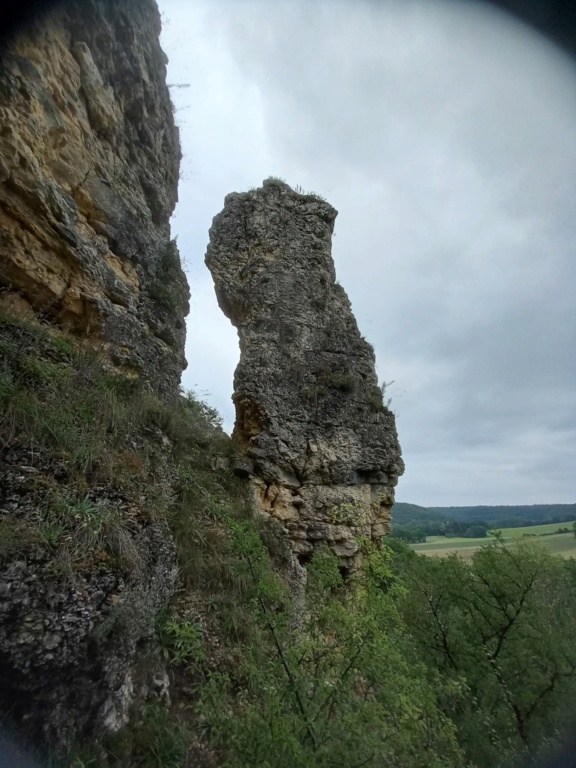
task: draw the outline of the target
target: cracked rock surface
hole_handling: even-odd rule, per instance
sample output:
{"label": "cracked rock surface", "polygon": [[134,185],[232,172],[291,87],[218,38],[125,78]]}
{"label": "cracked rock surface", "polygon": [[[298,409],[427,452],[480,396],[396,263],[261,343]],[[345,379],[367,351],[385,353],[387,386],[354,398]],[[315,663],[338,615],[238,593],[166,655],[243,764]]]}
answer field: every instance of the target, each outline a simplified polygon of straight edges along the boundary
{"label": "cracked rock surface", "polygon": [[378,542],[389,530],[390,510],[394,500],[394,488],[404,468],[393,415],[383,403],[375,369],[374,350],[359,332],[347,295],[336,279],[330,246],[337,210],[317,196],[297,193],[281,181],[269,179],[258,190],[227,195],[223,211],[214,218],[206,260],[213,277],[219,305],[238,331],[241,358],[234,379],[235,424],[234,437],[240,455],[236,470],[251,477],[257,509],[280,522],[300,563],[305,564],[315,549],[326,544],[340,559],[345,570],[354,571],[359,565],[359,542],[364,536]]}
{"label": "cracked rock surface", "polygon": [[0,54],[0,279],[3,302],[23,306],[81,336],[128,373],[145,377],[160,391],[174,391],[184,366],[185,323],[189,294],[175,242],[170,239],[169,220],[177,199],[180,147],[166,81],[166,59],[159,45],[160,17],[154,0],[74,0],[56,5],[50,16],[40,18]]}

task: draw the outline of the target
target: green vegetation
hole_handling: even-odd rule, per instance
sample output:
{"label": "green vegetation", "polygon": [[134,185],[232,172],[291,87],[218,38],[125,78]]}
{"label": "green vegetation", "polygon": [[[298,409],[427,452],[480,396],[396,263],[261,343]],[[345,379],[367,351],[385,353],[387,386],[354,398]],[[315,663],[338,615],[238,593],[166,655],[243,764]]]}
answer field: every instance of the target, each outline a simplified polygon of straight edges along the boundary
{"label": "green vegetation", "polygon": [[480,527],[486,531],[513,528],[525,528],[547,523],[565,524],[565,520],[574,520],[576,516],[576,505],[539,505],[510,507],[498,506],[435,508],[426,508],[415,505],[397,502],[392,509],[392,535],[412,543],[423,542],[434,536],[477,538],[481,538]]}
{"label": "green vegetation", "polygon": [[572,521],[568,522],[563,521],[559,523],[557,522],[533,526],[528,526],[509,528],[502,530],[503,535],[507,538],[520,538],[526,536],[545,536],[562,533],[571,533],[573,529],[573,525]]}
{"label": "green vegetation", "polygon": [[526,525],[539,524],[547,522],[559,522],[576,517],[576,504],[539,504],[535,505],[454,507],[432,507],[428,508],[430,512],[460,521],[468,521],[469,523],[486,520],[491,527],[514,527],[518,525]]}
{"label": "green vegetation", "polygon": [[[576,689],[576,569],[573,561],[552,556],[541,543],[561,538],[576,548],[574,533],[524,538],[460,539],[457,543],[470,549],[470,564],[458,557],[424,558],[393,538],[380,550],[363,540],[364,566],[354,579],[344,582],[337,559],[325,549],[314,553],[303,592],[288,587],[291,564],[278,525],[252,517],[244,486],[229,469],[232,445],[221,429],[218,414],[188,394],[163,404],[137,381],[107,372],[96,352],[56,345],[46,332],[0,318],[0,434],[3,458],[12,452],[29,472],[22,487],[35,504],[2,516],[1,557],[39,556],[69,579],[98,565],[137,576],[141,563],[132,545],[134,531],[151,519],[164,522],[175,542],[183,587],[156,618],[154,637],[140,660],[144,669],[166,668],[171,681],[170,700],[139,692],[127,727],[97,742],[78,745],[68,764],[77,768],[170,768],[196,766],[305,768],[401,766],[428,768],[510,768],[552,746],[575,715]],[[338,520],[353,519],[355,508],[344,504],[334,512]]]}
{"label": "green vegetation", "polygon": [[156,301],[158,305],[170,313],[176,315],[186,300],[181,284],[182,269],[176,240],[172,240],[160,256],[157,266],[155,280],[148,285],[147,291],[149,296]]}
{"label": "green vegetation", "polygon": [[[414,656],[392,596],[393,579],[386,556],[368,549],[366,570],[361,581],[353,588],[345,590],[336,559],[324,550],[316,554],[310,566],[307,593],[310,612],[295,627],[286,592],[271,569],[267,554],[252,536],[242,536],[236,540],[245,560],[256,605],[254,619],[260,631],[260,641],[248,648],[235,680],[227,676],[213,675],[200,705],[213,730],[214,738],[227,750],[227,766],[267,765],[282,766],[382,765],[392,761],[413,766],[439,766],[460,765],[461,756],[451,724],[438,709],[438,695],[431,685],[424,668]],[[242,689],[230,711],[231,694],[241,681]]]}
{"label": "green vegetation", "polygon": [[333,369],[326,365],[317,371],[314,383],[306,386],[304,395],[308,400],[316,405],[323,400],[336,393],[347,395],[355,392],[357,383],[355,377],[350,373],[344,370]]}
{"label": "green vegetation", "polygon": [[347,371],[335,370],[325,367],[319,374],[317,378],[318,386],[327,389],[334,389],[344,393],[353,393],[356,388],[356,381],[353,375]]}
{"label": "green vegetation", "polygon": [[296,185],[294,189],[295,192],[302,197],[312,198],[318,201],[326,202],[326,198],[323,196],[313,191],[307,191],[302,187],[300,185]]}
{"label": "green vegetation", "polygon": [[[293,192],[301,198],[307,198],[322,202],[326,202],[326,198],[319,194],[312,191],[307,191],[299,185],[297,185],[293,188]],[[279,186],[289,186],[286,180],[282,177],[272,175],[265,179],[265,183]],[[256,191],[257,188],[253,187],[249,191]]]}
{"label": "green vegetation", "polygon": [[[181,768],[185,766],[192,738],[184,720],[176,716],[162,703],[146,703],[134,715],[130,727],[115,733],[110,733],[105,736],[100,744],[84,744],[73,751],[69,761],[70,768],[96,768],[109,765],[119,768],[130,766],[141,768]],[[55,764],[53,768],[60,768],[60,764]]]}
{"label": "green vegetation", "polygon": [[[504,545],[512,544],[516,539],[527,538],[539,538],[543,546],[552,553],[568,557],[576,557],[576,542],[573,532],[573,522],[564,522],[562,523],[551,523],[538,526],[529,526],[504,529],[498,532],[499,537]],[[394,538],[403,538],[413,545],[415,550],[423,554],[442,557],[456,552],[465,558],[471,557],[474,551],[488,543],[491,539],[484,536],[474,538],[465,536],[457,537],[435,536],[413,540],[397,534]],[[494,532],[490,532],[492,536]]]}
{"label": "green vegetation", "polygon": [[[168,519],[172,489],[161,475],[169,470],[162,458],[162,434],[170,441],[173,453],[185,452],[207,432],[205,407],[190,396],[162,404],[139,381],[109,372],[102,364],[98,351],[55,343],[42,327],[31,327],[6,318],[0,318],[0,444],[4,455],[17,456],[28,476],[17,492],[30,502],[15,514],[6,513],[1,516],[0,562],[33,549],[44,557],[70,561],[86,567],[102,559],[126,571],[138,570],[139,562],[133,544],[133,532],[148,519]],[[147,503],[139,506],[138,515],[126,513],[128,504],[145,490]],[[119,495],[128,501],[123,505],[114,500]]]}
{"label": "green vegetation", "polygon": [[316,553],[309,567],[306,615],[299,615],[286,588],[276,574],[270,555],[252,521],[226,520],[237,579],[237,600],[244,606],[247,628],[236,665],[212,671],[199,654],[199,631],[179,628],[170,636],[184,638],[175,659],[194,678],[197,695],[195,706],[223,765],[231,767],[258,766],[408,765],[413,766],[515,766],[517,761],[546,750],[562,734],[574,712],[576,657],[572,639],[576,626],[576,574],[573,564],[551,556],[534,541],[518,540],[508,549],[497,537],[468,564],[454,557],[445,560],[421,558],[398,541],[378,552],[366,542],[364,570],[352,584],[344,585],[336,559],[325,550]]}
{"label": "green vegetation", "polygon": [[334,507],[331,511],[330,516],[330,520],[332,524],[337,525],[345,524],[348,525],[359,525],[362,513],[362,509],[356,505],[348,503],[343,503]]}
{"label": "green vegetation", "polygon": [[392,564],[396,574],[407,586],[400,610],[416,641],[423,659],[433,669],[442,671],[443,678],[462,686],[463,699],[452,703],[452,718],[458,729],[459,739],[473,765],[484,766],[514,765],[528,753],[535,755],[562,734],[574,716],[574,697],[576,654],[570,635],[574,631],[575,609],[574,560],[564,561],[553,556],[533,540],[518,540],[507,548],[498,537],[490,545],[479,550],[468,565],[455,556],[444,559],[420,557],[399,543],[394,548],[399,554]]}
{"label": "green vegetation", "polygon": [[179,306],[177,297],[173,293],[172,289],[162,282],[156,282],[149,285],[147,291],[149,296],[153,299],[163,308],[168,312],[175,313],[178,309]]}
{"label": "green vegetation", "polygon": [[366,402],[371,409],[376,412],[386,412],[386,406],[384,402],[383,393],[381,388],[377,386],[370,388],[366,394],[365,397]]}
{"label": "green vegetation", "polygon": [[[443,557],[453,554],[457,554],[468,561],[477,550],[489,543],[491,539],[472,539],[458,538],[448,539],[444,537],[432,537],[424,544],[414,544],[414,550],[422,554],[437,557]],[[538,537],[539,543],[552,554],[568,558],[576,558],[576,542],[572,534],[554,534]],[[509,537],[503,540],[504,545],[512,544],[517,538]]]}

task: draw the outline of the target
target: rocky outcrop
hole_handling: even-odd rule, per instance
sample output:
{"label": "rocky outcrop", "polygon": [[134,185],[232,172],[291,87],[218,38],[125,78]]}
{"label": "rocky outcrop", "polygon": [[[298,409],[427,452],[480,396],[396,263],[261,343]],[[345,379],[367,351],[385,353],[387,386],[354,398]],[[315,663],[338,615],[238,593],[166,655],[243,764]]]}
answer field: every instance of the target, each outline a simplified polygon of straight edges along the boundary
{"label": "rocky outcrop", "polygon": [[206,261],[214,279],[219,304],[239,332],[240,361],[235,374],[233,399],[236,407],[235,440],[241,456],[237,470],[251,476],[257,508],[281,523],[300,562],[304,564],[316,548],[326,543],[340,559],[344,568],[353,571],[358,565],[359,540],[366,536],[378,542],[388,531],[395,484],[404,470],[393,415],[384,404],[376,376],[374,351],[359,333],[347,296],[336,280],[330,242],[337,211],[318,196],[299,194],[284,183],[270,178],[258,190],[226,196],[224,209],[213,221]]}
{"label": "rocky outcrop", "polygon": [[[30,552],[0,569],[0,668],[3,679],[0,706],[33,742],[49,744],[55,751],[64,752],[80,738],[118,730],[128,723],[132,704],[142,682],[133,674],[150,638],[156,616],[176,590],[178,575],[174,551],[165,530],[154,525],[134,534],[130,544],[143,567],[138,579],[100,568],[66,578],[56,575],[54,564]],[[147,673],[150,679],[158,670],[152,669]]]}
{"label": "rocky outcrop", "polygon": [[170,240],[169,220],[177,198],[180,150],[166,78],[166,60],[158,42],[160,27],[159,12],[153,0],[73,0],[60,6],[13,42],[2,56],[0,72],[0,277],[3,303],[28,305],[45,318],[85,338],[128,374],[146,376],[159,391],[175,391],[184,365],[185,316],[188,308],[188,290],[175,242]]}
{"label": "rocky outcrop", "polygon": [[[154,0],[74,0],[59,4],[1,52],[0,73],[0,449],[0,707],[28,737],[63,754],[77,741],[124,726],[141,682],[137,678],[139,665],[153,643],[154,619],[178,588],[175,545],[162,513],[172,501],[176,475],[168,438],[154,422],[138,427],[147,402],[160,414],[164,401],[175,397],[183,368],[188,289],[169,222],[176,200],[181,150],[166,81],[166,59],[159,45],[160,19]],[[128,408],[130,396],[117,400],[126,385],[143,394],[130,421],[117,421]],[[74,459],[74,447],[86,451],[87,461]],[[46,520],[57,513],[64,517],[46,527]],[[135,378],[151,384],[159,398]],[[45,323],[27,322],[34,315]],[[106,402],[116,404],[105,415]]]}

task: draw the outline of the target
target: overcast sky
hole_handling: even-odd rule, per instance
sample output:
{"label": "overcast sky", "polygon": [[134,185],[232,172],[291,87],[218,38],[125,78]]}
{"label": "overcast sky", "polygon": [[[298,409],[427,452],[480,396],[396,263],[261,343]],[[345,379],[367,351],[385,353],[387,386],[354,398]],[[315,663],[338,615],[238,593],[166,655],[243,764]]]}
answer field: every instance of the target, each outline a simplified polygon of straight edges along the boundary
{"label": "overcast sky", "polygon": [[380,381],[394,380],[390,392],[407,469],[396,491],[398,500],[425,505],[568,503],[576,502],[576,248],[576,71],[564,55],[531,31],[495,11],[467,3],[400,0],[289,0],[158,0],[164,20],[163,45],[169,57],[169,77],[184,154],[179,204],[173,223],[192,290],[184,387],[195,389],[222,413],[228,430],[233,425],[232,376],[238,357],[237,334],[217,306],[210,275],[203,262],[211,222],[228,192],[247,190],[271,174],[323,195],[338,209],[333,250],[338,278],[348,293],[362,333],[375,345]]}

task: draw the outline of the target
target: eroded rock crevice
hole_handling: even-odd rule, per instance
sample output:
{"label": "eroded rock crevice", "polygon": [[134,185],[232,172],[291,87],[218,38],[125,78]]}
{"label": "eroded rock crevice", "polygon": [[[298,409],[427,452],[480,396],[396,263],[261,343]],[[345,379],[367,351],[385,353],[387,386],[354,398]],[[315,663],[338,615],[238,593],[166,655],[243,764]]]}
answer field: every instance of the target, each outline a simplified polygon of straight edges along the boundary
{"label": "eroded rock crevice", "polygon": [[327,545],[341,559],[342,567],[349,572],[358,569],[361,538],[378,541],[388,532],[395,485],[404,468],[393,415],[384,404],[376,376],[374,351],[360,334],[345,291],[337,282],[330,247],[337,210],[317,196],[299,194],[282,182],[270,178],[258,190],[227,195],[223,211],[214,218],[206,260],[213,277],[220,306],[237,329],[241,354],[234,381],[234,398],[237,414],[234,436],[239,451],[238,470],[251,478],[256,509],[278,521],[284,530],[294,554],[303,564],[319,546]]}

